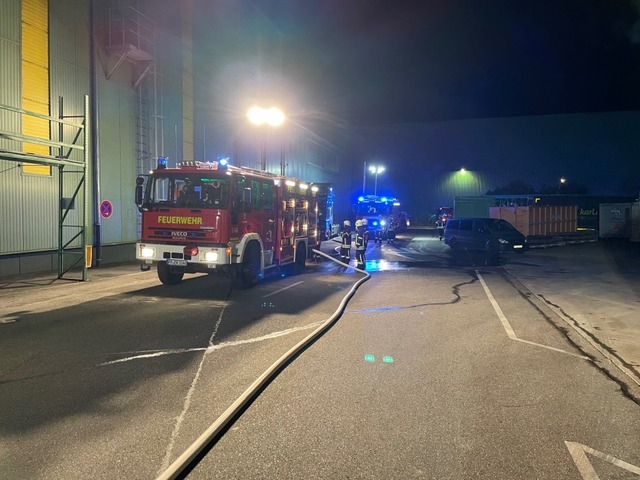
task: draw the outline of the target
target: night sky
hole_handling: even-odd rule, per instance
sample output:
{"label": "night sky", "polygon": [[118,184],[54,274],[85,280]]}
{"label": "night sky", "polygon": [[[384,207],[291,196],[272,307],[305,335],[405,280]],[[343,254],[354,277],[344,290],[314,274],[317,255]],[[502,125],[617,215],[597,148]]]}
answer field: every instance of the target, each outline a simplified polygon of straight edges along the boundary
{"label": "night sky", "polygon": [[197,72],[212,80],[208,88],[218,109],[232,108],[241,99],[256,96],[276,98],[293,115],[338,123],[380,124],[477,118],[627,110],[640,110],[640,0],[538,0],[524,3],[511,0],[425,0],[417,1],[337,0],[196,0],[195,48]]}
{"label": "night sky", "polygon": [[[535,0],[527,3],[514,0],[239,0],[194,0],[196,11],[194,26],[194,62],[196,79],[196,114],[215,130],[217,122],[226,122],[235,115],[240,122],[250,105],[268,99],[286,112],[287,117],[337,144],[353,164],[379,162],[389,167],[380,184],[381,193],[404,197],[410,209],[423,212],[452,200],[452,192],[444,192],[425,207],[425,191],[434,196],[434,187],[423,188],[445,172],[465,166],[491,175],[485,188],[489,190],[519,179],[539,189],[567,175],[573,184],[585,185],[591,194],[635,194],[640,176],[640,163],[631,161],[638,150],[636,129],[584,120],[604,112],[640,112],[640,0]],[[532,121],[512,121],[496,135],[491,119],[527,117]],[[351,195],[361,191],[361,170],[352,171]],[[586,114],[568,124],[547,116],[558,114]],[[488,138],[476,136],[486,130]],[[467,129],[465,121],[475,122]]]}

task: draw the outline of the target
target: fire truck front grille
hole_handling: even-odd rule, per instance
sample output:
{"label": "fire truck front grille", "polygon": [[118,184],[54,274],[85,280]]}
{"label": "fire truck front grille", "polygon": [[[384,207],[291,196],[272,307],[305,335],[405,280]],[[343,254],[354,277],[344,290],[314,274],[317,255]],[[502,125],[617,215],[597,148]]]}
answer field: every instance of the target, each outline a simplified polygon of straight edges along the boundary
{"label": "fire truck front grille", "polygon": [[[149,238],[154,239],[165,239],[172,238],[174,234],[174,231],[157,228],[151,228],[149,234]],[[202,231],[191,231],[187,231],[185,236],[188,238],[195,238],[193,239],[201,238],[205,238],[207,234]]]}
{"label": "fire truck front grille", "polygon": [[184,255],[183,253],[177,252],[163,252],[163,258],[166,259],[172,258],[175,259],[180,259],[191,260],[193,256],[189,255]]}

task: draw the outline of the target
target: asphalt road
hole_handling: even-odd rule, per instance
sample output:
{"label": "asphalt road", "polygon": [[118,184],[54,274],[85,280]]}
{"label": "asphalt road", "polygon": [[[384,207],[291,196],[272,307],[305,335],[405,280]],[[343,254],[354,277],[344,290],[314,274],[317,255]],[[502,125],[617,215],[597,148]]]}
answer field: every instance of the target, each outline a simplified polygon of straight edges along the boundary
{"label": "asphalt road", "polygon": [[[640,406],[589,343],[567,331],[552,309],[511,276],[507,266],[487,268],[451,258],[443,244],[427,233],[400,238],[396,245],[370,246],[368,268],[372,277],[360,287],[334,326],[277,375],[192,470],[188,478],[505,478],[548,478],[553,479],[636,478],[640,471]],[[129,266],[97,273],[89,283],[13,282],[0,289],[0,418],[0,478],[154,478],[162,473],[267,367],[331,315],[361,274],[326,260],[310,266],[305,275],[270,279],[252,290],[231,291],[226,280],[196,276],[171,289],[160,285],[152,272],[138,272]]]}

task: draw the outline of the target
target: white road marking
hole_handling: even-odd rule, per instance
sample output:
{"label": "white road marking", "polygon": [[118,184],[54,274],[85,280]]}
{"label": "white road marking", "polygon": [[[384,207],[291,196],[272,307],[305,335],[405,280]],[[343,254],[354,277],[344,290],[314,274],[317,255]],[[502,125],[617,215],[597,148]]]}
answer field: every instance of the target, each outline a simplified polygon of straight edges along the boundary
{"label": "white road marking", "polygon": [[303,281],[299,281],[288,286],[282,288],[278,290],[265,295],[262,297],[265,298],[274,295],[293,287],[303,283]]}
{"label": "white road marking", "polygon": [[97,365],[99,366],[104,366],[127,362],[135,360],[160,357],[161,356],[193,352],[198,351],[206,351],[207,348],[202,347],[200,348],[178,349],[162,350],[156,351],[152,353],[141,354],[110,361],[104,362]]}
{"label": "white road marking", "polygon": [[199,347],[184,349],[176,349],[160,350],[142,354],[127,357],[98,364],[98,366],[105,366],[132,361],[158,357],[166,355],[170,355],[203,351],[207,354],[220,349],[259,342],[279,337],[288,335],[295,332],[317,327],[323,322],[317,322],[310,324],[275,332],[265,335],[248,339],[226,342],[210,345],[207,347]]}
{"label": "white road marking", "polygon": [[[170,461],[174,445],[180,429],[190,405],[191,398],[198,382],[206,357],[207,352],[205,351],[201,359],[196,373],[185,398],[185,399],[182,411],[177,418],[165,455],[164,459],[158,473],[159,474],[166,470],[171,463]],[[220,311],[218,318],[215,324],[211,335],[209,339],[209,346],[211,346],[214,338],[221,323],[226,306],[225,304]]]}
{"label": "white road marking", "polygon": [[279,337],[288,335],[295,332],[317,327],[324,322],[318,322],[275,332],[262,336],[249,339],[230,342],[224,342],[216,345],[212,345],[207,349],[207,353],[227,347],[235,346],[259,342]]}
{"label": "white road marking", "polygon": [[531,345],[565,354],[587,360],[591,360],[586,356],[580,355],[553,347],[521,339],[518,338],[510,324],[488,287],[480,273],[476,270],[475,272],[488,298],[500,320],[507,334],[510,339]]}
{"label": "white road marking", "polygon": [[640,468],[609,455],[598,451],[587,446],[579,443],[564,441],[567,447],[575,464],[584,480],[599,480],[599,477],[587,457],[587,453],[610,463],[622,469],[640,476]]}

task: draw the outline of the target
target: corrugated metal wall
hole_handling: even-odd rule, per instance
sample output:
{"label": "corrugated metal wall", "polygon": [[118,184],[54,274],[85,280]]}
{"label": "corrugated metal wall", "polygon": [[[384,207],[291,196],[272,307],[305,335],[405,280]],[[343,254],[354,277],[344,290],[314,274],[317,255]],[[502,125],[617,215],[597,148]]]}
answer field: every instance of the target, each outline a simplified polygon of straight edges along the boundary
{"label": "corrugated metal wall", "polygon": [[[0,86],[0,103],[16,107],[20,107],[20,0],[6,0],[0,2]],[[18,216],[20,199],[16,191],[16,186],[20,178],[19,169],[14,162],[0,160],[0,253],[5,253],[15,248],[19,243],[22,231],[21,224],[21,215]],[[21,126],[19,115],[3,111],[0,115],[0,129],[11,132],[20,132]],[[0,149],[16,150],[20,148],[19,143],[0,138]]]}

